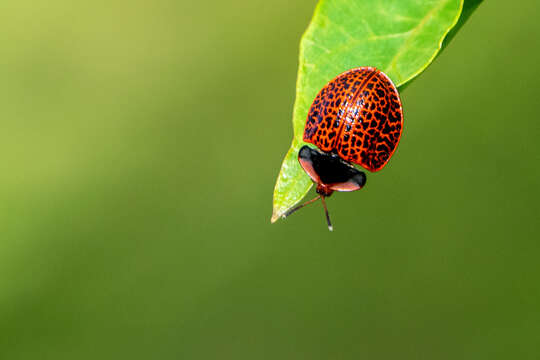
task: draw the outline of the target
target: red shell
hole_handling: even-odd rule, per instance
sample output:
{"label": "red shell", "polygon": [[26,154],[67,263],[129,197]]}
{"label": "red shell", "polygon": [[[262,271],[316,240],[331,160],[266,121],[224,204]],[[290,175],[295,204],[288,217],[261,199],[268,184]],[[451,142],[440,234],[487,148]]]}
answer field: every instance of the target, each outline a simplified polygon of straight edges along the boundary
{"label": "red shell", "polygon": [[328,152],[335,151],[344,160],[360,165],[373,172],[380,170],[384,167],[396,149],[400,139],[403,127],[403,116],[401,102],[398,91],[387,75],[373,67],[362,67],[353,69],[341,74],[324,86],[315,99],[309,111],[304,132],[304,141],[314,144],[323,151]]}

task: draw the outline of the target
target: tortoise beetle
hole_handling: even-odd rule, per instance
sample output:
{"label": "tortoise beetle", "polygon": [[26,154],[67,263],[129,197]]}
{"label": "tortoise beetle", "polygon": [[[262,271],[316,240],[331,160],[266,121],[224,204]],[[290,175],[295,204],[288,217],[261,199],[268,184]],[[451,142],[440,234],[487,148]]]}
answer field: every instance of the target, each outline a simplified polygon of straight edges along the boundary
{"label": "tortoise beetle", "polygon": [[314,148],[305,145],[300,148],[298,156],[299,163],[317,186],[317,197],[286,212],[284,217],[321,198],[325,212],[329,230],[333,230],[326,205],[325,199],[335,191],[353,191],[361,189],[366,183],[366,174],[352,166],[356,164],[372,172],[379,171],[385,166],[396,150],[403,130],[403,112],[398,90],[388,76],[374,67],[358,67],[342,73],[325,85],[315,98],[309,110],[302,140],[318,147]]}

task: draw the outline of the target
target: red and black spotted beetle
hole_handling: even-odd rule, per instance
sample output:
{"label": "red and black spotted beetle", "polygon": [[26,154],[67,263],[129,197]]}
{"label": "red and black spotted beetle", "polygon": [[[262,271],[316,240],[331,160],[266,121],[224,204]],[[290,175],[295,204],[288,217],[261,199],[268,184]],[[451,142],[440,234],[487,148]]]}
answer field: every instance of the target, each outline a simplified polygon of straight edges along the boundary
{"label": "red and black spotted beetle", "polygon": [[355,168],[351,163],[359,165],[372,172],[380,171],[387,163],[397,148],[403,130],[403,115],[400,97],[396,87],[387,75],[373,67],[360,67],[344,72],[326,84],[318,94],[310,108],[304,131],[303,140],[318,147],[318,150],[305,145],[299,150],[298,159],[302,167],[317,186],[316,191],[319,195],[313,199],[288,211],[284,216],[288,216],[304,206],[321,199],[324,207],[329,230],[332,228],[325,201],[334,191],[353,191],[361,189],[366,183],[365,173]]}

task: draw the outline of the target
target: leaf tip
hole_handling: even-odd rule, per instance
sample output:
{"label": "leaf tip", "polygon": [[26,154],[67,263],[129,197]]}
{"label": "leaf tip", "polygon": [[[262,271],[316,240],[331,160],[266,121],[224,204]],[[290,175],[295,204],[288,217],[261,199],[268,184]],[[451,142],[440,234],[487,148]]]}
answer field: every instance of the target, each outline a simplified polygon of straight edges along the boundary
{"label": "leaf tip", "polygon": [[272,224],[276,222],[281,216],[275,208],[271,218],[271,222]]}

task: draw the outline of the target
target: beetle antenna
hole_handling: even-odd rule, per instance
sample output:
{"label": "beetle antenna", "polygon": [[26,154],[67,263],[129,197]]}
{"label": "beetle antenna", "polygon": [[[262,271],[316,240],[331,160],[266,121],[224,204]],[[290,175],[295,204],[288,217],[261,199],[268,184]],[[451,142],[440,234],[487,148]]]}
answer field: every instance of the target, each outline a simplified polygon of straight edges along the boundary
{"label": "beetle antenna", "polygon": [[291,209],[282,215],[283,218],[285,218],[303,207],[312,203],[321,198],[321,195],[319,195],[313,199],[306,202]]}
{"label": "beetle antenna", "polygon": [[333,231],[333,227],[331,223],[331,222],[327,208],[325,200],[325,196],[321,196],[321,198],[325,212],[327,223],[329,231]]}

